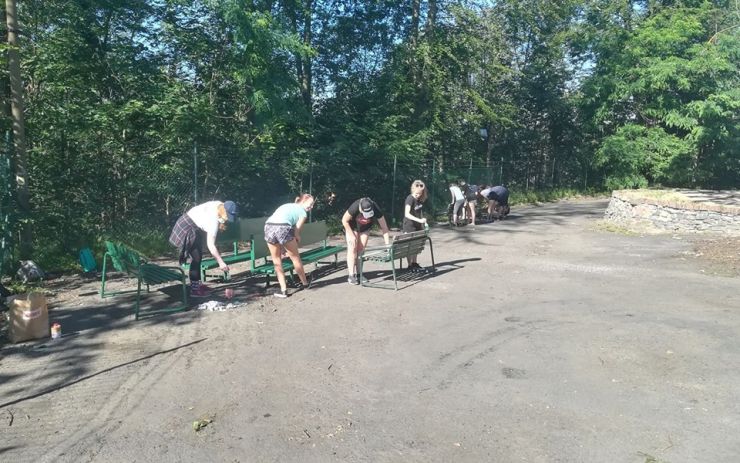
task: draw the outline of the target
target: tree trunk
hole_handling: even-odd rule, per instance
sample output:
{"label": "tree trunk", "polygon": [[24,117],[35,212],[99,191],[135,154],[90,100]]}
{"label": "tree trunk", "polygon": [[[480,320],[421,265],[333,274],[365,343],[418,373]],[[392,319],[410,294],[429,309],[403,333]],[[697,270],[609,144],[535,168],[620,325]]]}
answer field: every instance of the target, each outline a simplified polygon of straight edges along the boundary
{"label": "tree trunk", "polygon": [[410,35],[411,43],[414,47],[417,42],[419,29],[420,9],[421,0],[412,0],[412,8],[411,16]]}
{"label": "tree trunk", "polygon": [[[304,103],[310,114],[312,107],[312,63],[310,58],[302,59],[301,86],[301,91]],[[313,0],[306,0],[306,4],[304,9],[303,42],[307,47],[310,47],[312,38],[312,22]]]}
{"label": "tree trunk", "polygon": [[494,143],[493,136],[493,127],[489,125],[487,129],[486,146],[486,166],[489,170],[492,166],[492,159]]}
{"label": "tree trunk", "polygon": [[427,32],[429,39],[434,37],[437,15],[438,9],[437,0],[429,0],[429,6],[427,20]]}
{"label": "tree trunk", "polygon": [[[303,43],[307,46],[311,46],[312,34],[312,20],[313,0],[307,0],[303,7],[297,5],[287,11],[291,21],[293,31],[296,35],[300,35]],[[302,98],[304,105],[310,113],[312,109],[312,64],[310,58],[302,56],[300,52],[295,52],[296,73]]]}
{"label": "tree trunk", "polygon": [[[10,81],[12,123],[16,163],[17,201],[22,216],[27,219],[30,215],[30,199],[27,168],[28,161],[26,143],[23,102],[23,85],[21,77],[19,49],[18,44],[18,26],[16,6],[15,0],[6,0],[6,12],[8,52],[8,66]],[[21,229],[20,254],[22,259],[27,259],[31,257],[32,249],[32,231],[29,220],[21,220]]]}

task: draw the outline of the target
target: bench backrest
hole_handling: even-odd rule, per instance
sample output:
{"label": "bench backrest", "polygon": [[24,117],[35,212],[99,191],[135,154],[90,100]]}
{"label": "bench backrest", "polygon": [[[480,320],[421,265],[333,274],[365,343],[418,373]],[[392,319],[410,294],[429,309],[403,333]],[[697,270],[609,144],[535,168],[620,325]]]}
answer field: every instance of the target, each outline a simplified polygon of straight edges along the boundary
{"label": "bench backrest", "polygon": [[227,224],[226,229],[222,231],[219,231],[216,237],[216,243],[219,244],[231,243],[240,241],[239,229],[238,222]]}
{"label": "bench backrest", "polygon": [[306,223],[301,230],[301,247],[305,247],[317,243],[322,243],[324,246],[328,233],[328,228],[325,221],[316,221],[318,222]]}
{"label": "bench backrest", "polygon": [[139,254],[121,243],[106,241],[105,246],[114,266],[117,271],[136,275],[142,263],[147,261]]}
{"label": "bench backrest", "polygon": [[254,236],[261,236],[267,217],[260,217],[256,218],[242,218],[233,223],[227,225],[226,230],[218,233],[217,238],[217,243],[249,242]]}
{"label": "bench backrest", "polygon": [[270,255],[269,249],[263,235],[255,235],[251,242],[251,254],[252,268],[254,268],[256,260],[271,256]]}
{"label": "bench backrest", "polygon": [[248,241],[255,237],[264,237],[264,228],[267,217],[259,217],[255,218],[241,219],[239,223],[239,228],[240,230],[239,235],[241,241]]}
{"label": "bench backrest", "polygon": [[394,236],[392,243],[394,258],[402,258],[419,254],[424,250],[427,239],[427,231],[417,231],[415,232]]}

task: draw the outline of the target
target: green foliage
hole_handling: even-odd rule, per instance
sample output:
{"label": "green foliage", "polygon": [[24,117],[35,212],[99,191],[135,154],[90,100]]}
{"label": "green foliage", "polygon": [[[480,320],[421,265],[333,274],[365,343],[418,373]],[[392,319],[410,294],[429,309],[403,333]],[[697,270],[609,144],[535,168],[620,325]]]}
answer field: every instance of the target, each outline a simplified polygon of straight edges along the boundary
{"label": "green foliage", "polygon": [[668,133],[659,127],[648,128],[635,124],[626,124],[618,129],[615,134],[605,138],[596,155],[596,164],[609,172],[606,179],[606,186],[613,189],[632,188],[644,188],[653,183],[676,184],[689,179],[680,179],[675,177],[686,171],[685,165],[689,163],[690,144],[684,140]]}
{"label": "green foliage", "polygon": [[555,189],[535,190],[524,190],[520,191],[516,190],[511,191],[510,200],[510,205],[534,204],[544,202],[552,202],[565,199],[571,199],[589,197],[602,197],[608,195],[605,191],[593,188],[582,190],[570,188],[553,188]]}
{"label": "green foliage", "polygon": [[593,75],[585,85],[584,103],[587,113],[592,102],[600,105],[593,112],[593,127],[600,131],[596,159],[596,164],[604,170],[607,186],[639,187],[654,183],[675,186],[736,187],[740,182],[740,170],[731,153],[738,145],[738,67],[738,35],[736,31],[714,37],[714,32],[722,27],[725,20],[720,9],[708,2],[692,2],[693,5],[656,8],[641,19],[638,27],[627,29],[621,34],[622,46],[599,50],[601,59]]}
{"label": "green foliage", "polygon": [[[505,183],[524,201],[558,197],[571,189],[640,187],[654,185],[730,188],[740,186],[740,81],[740,29],[736,28],[737,7],[725,1],[537,0],[439,2],[315,0],[129,0],[94,2],[83,0],[31,0],[20,2],[22,71],[24,76],[36,260],[45,268],[73,268],[79,247],[98,247],[105,237],[125,240],[150,255],[171,253],[165,239],[176,218],[198,200],[235,199],[245,216],[263,215],[309,187],[320,200],[314,217],[334,220],[351,201],[365,194],[374,198],[397,220],[410,181],[423,178],[431,187],[430,210],[446,206],[446,181],[463,178],[480,183]],[[320,202],[330,190],[339,198],[331,207]]]}

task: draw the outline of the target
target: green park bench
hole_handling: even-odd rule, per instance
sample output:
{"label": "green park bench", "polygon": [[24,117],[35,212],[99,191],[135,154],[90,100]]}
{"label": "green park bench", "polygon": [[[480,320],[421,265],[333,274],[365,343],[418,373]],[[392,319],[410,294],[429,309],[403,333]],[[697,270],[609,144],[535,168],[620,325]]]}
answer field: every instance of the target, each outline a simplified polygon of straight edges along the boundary
{"label": "green park bench", "polygon": [[[337,266],[337,254],[347,249],[343,246],[328,245],[328,229],[324,220],[305,224],[301,232],[301,247],[307,247],[319,243],[319,246],[300,252],[301,260],[304,265],[326,263],[321,260],[331,256],[335,256],[332,265]],[[269,259],[270,255],[269,250],[263,236],[256,236],[252,239],[251,250],[251,274],[264,274],[266,278],[266,286],[270,286],[270,276],[275,274],[274,263]],[[293,276],[293,262],[288,258],[283,258],[282,262],[283,270]]]}
{"label": "green park bench", "polygon": [[134,290],[111,292],[105,292],[108,259],[115,269],[137,279],[135,315],[137,321],[140,316],[140,305],[142,286],[145,285],[148,294],[151,285],[156,285],[175,281],[180,283],[182,288],[182,304],[165,309],[149,310],[145,313],[149,315],[186,310],[188,306],[186,278],[183,269],[177,266],[161,266],[150,262],[143,256],[123,244],[105,241],[106,251],[103,261],[102,278],[100,294],[102,298],[108,297],[120,294],[134,292]]}
{"label": "green park bench", "polygon": [[435,268],[432,241],[426,230],[422,230],[406,234],[395,235],[390,245],[386,246],[366,247],[359,257],[359,267],[360,281],[363,286],[377,287],[381,288],[390,289],[388,286],[377,284],[372,284],[366,281],[363,277],[363,263],[370,262],[390,263],[392,270],[394,285],[394,289],[398,290],[395,260],[397,259],[401,260],[398,268],[402,269],[402,259],[419,254],[425,249],[425,245],[428,240],[432,261],[432,272]]}
{"label": "green park bench", "polygon": [[[231,254],[221,254],[225,263],[230,266],[237,263],[250,261],[252,253],[248,250],[239,250],[239,242],[250,242],[254,236],[261,237],[263,234],[264,227],[267,217],[261,217],[259,218],[246,218],[237,220],[235,223],[231,224],[222,232],[218,232],[216,243],[217,246],[229,243],[232,247]],[[205,282],[208,276],[208,270],[220,267],[215,258],[202,259],[200,266],[201,280]],[[185,271],[189,270],[190,263],[186,263],[182,265]],[[225,274],[225,279],[229,280],[229,275]]]}

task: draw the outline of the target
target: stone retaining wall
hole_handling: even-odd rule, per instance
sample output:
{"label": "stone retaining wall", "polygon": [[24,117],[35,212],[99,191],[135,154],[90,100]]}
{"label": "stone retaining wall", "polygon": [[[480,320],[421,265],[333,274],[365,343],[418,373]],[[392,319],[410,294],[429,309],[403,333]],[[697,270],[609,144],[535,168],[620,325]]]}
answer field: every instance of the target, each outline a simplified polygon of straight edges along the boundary
{"label": "stone retaining wall", "polygon": [[614,191],[605,213],[605,219],[624,225],[637,222],[651,225],[661,230],[683,232],[717,232],[735,235],[740,235],[740,207],[702,202],[680,202],[641,197],[626,190],[621,191]]}

